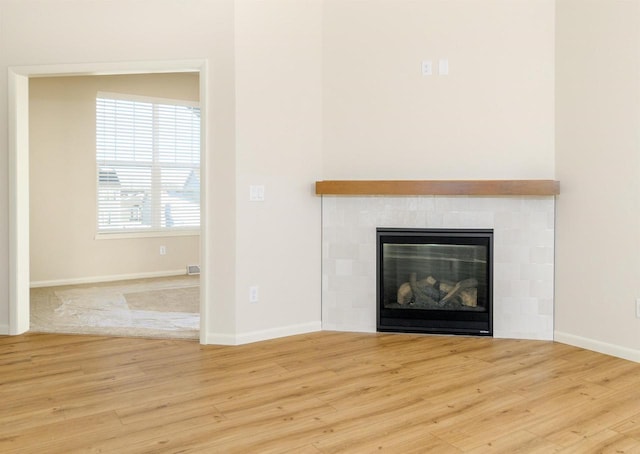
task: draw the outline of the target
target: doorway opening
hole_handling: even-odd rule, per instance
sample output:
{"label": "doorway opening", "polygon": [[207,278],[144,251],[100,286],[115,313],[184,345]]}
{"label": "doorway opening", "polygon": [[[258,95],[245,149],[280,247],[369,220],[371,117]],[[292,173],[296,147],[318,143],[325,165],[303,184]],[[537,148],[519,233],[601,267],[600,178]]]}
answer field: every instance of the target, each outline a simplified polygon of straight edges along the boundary
{"label": "doorway opening", "polygon": [[[29,83],[32,78],[67,76],[87,76],[136,75],[166,73],[197,73],[199,77],[198,89],[200,100],[206,100],[205,61],[158,61],[160,62],[64,65],[45,67],[31,67],[9,68],[9,117],[10,145],[9,149],[10,165],[11,214],[10,235],[11,243],[10,266],[10,334],[18,334],[28,331],[31,317],[30,310],[30,285],[31,281],[30,250],[30,203],[29,188],[30,184],[29,161],[30,148],[29,143]],[[207,321],[206,295],[208,290],[206,274],[202,274],[200,281],[199,291],[200,339],[204,344],[206,337],[204,327]],[[201,169],[205,169],[206,151],[206,103],[202,101],[201,114],[202,118],[201,147]],[[205,206],[203,202],[201,213],[200,237],[199,246],[200,261],[206,264],[206,229],[204,223],[204,214]],[[206,201],[205,184],[200,184],[201,199]]]}

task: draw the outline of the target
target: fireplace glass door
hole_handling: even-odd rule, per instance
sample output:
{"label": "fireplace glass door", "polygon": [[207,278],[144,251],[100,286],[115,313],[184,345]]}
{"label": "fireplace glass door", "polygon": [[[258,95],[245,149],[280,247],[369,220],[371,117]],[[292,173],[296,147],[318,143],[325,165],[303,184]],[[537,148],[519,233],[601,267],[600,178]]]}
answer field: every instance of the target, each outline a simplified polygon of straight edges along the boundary
{"label": "fireplace glass door", "polygon": [[420,332],[446,334],[492,335],[492,230],[383,229],[378,228],[377,232],[378,298],[378,331]]}

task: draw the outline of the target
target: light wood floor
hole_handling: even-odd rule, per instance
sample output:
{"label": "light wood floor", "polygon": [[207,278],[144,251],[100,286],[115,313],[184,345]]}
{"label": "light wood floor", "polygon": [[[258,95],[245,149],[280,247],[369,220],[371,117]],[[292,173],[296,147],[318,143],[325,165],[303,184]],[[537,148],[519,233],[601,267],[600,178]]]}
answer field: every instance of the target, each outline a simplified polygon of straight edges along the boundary
{"label": "light wood floor", "polygon": [[236,347],[202,346],[193,341],[116,338],[46,334],[32,334],[16,337],[0,337],[0,452],[49,453],[329,453],[342,452],[445,453],[640,453],[640,364],[552,342],[504,340],[478,338],[322,332]]}

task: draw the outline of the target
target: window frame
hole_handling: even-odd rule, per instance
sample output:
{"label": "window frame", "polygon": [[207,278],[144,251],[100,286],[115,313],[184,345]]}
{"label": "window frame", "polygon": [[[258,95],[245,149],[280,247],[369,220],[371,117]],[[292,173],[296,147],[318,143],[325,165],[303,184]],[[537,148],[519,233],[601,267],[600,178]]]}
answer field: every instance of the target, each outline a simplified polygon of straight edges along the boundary
{"label": "window frame", "polygon": [[[163,162],[159,157],[159,145],[155,112],[153,115],[154,120],[152,130],[153,141],[150,161],[144,162],[98,159],[99,154],[98,145],[98,105],[99,99],[119,100],[131,102],[152,103],[155,111],[155,105],[168,105],[195,108],[200,112],[200,103],[196,101],[157,97],[155,97],[101,91],[96,92],[95,126],[96,140],[94,153],[95,163],[95,173],[94,177],[96,186],[95,200],[96,214],[95,239],[114,239],[175,236],[199,236],[201,229],[201,205],[199,196],[202,191],[201,177],[202,169],[202,124],[200,120],[198,141],[199,145],[197,165],[174,162]],[[157,199],[163,185],[163,180],[157,176],[162,169],[175,169],[182,168],[197,172],[199,184],[198,191],[198,226],[179,226],[161,227],[162,214],[151,215],[151,227],[130,227],[122,226],[112,229],[100,229],[100,178],[101,168],[129,164],[130,168],[136,167],[149,168],[152,199],[151,205],[155,205],[156,212],[161,211],[161,201],[153,200],[153,193]]]}

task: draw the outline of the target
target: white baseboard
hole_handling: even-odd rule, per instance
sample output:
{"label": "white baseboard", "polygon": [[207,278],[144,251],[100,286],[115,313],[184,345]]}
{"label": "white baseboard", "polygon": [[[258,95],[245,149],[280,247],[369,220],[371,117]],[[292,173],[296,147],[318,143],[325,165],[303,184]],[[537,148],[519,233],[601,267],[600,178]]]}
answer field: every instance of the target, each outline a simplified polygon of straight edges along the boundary
{"label": "white baseboard", "polygon": [[4,324],[0,324],[0,335],[9,335],[10,333],[9,329],[9,325]]}
{"label": "white baseboard", "polygon": [[356,333],[376,333],[377,331],[375,327],[351,326],[347,328],[341,326],[339,327],[334,325],[326,324],[322,324],[322,330],[325,331],[349,332]]}
{"label": "white baseboard", "polygon": [[87,284],[103,282],[111,282],[115,281],[137,279],[186,275],[186,268],[184,269],[153,272],[124,274],[120,275],[97,276],[77,278],[41,281],[34,281],[29,284],[31,288],[60,286],[63,285],[70,285]]}
{"label": "white baseboard", "polygon": [[220,345],[231,346],[238,345],[236,339],[235,335],[216,333],[205,333],[203,337],[202,334],[200,338],[200,343],[206,345]]}
{"label": "white baseboard", "polygon": [[554,340],[558,342],[594,351],[605,354],[640,363],[640,350],[633,349],[595,340],[562,332],[556,331],[554,333]]}
{"label": "white baseboard", "polygon": [[321,321],[292,325],[264,330],[242,333],[236,335],[208,333],[203,337],[206,344],[227,345],[240,345],[295,335],[321,331]]}

